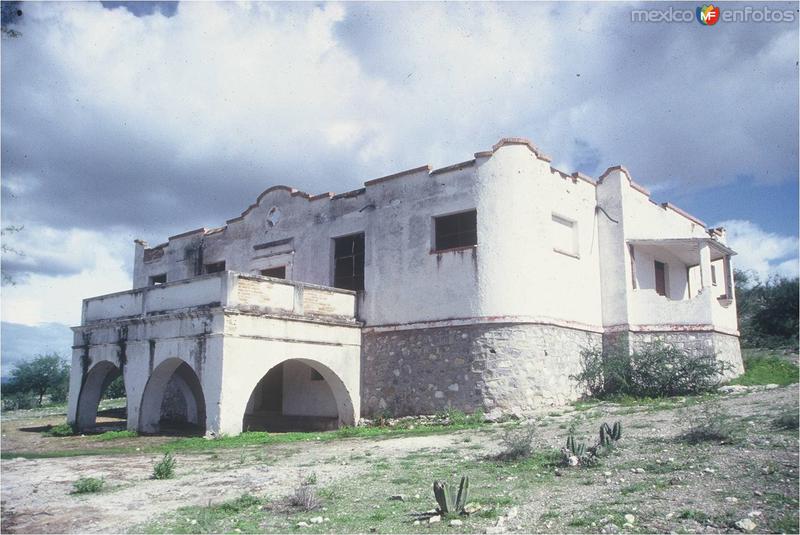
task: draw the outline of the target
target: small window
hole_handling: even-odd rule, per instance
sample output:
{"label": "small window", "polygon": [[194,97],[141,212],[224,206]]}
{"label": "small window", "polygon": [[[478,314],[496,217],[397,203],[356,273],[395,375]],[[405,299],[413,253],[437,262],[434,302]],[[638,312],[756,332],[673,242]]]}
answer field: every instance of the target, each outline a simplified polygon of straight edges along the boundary
{"label": "small window", "polygon": [[579,256],[577,224],[575,221],[553,214],[552,217],[553,243],[553,247],[554,251],[575,257]]}
{"label": "small window", "polygon": [[149,285],[152,286],[156,286],[164,284],[167,282],[167,275],[165,274],[161,274],[157,275],[151,276],[149,278]]}
{"label": "small window", "polygon": [[716,286],[717,284],[716,268],[713,264],[711,267],[711,281],[713,286]]}
{"label": "small window", "polygon": [[661,296],[666,296],[666,272],[667,274],[666,264],[658,261],[654,261],[655,279],[655,285],[656,293]]}
{"label": "small window", "polygon": [[315,369],[311,368],[311,381],[324,381],[324,377]]}
{"label": "small window", "polygon": [[334,239],[334,282],[333,286],[337,288],[359,291],[364,290],[365,239],[364,233]]}
{"label": "small window", "polygon": [[275,278],[286,279],[286,266],[280,266],[278,267],[270,268],[261,270],[260,273],[263,276]]}
{"label": "small window", "polygon": [[225,261],[218,262],[205,265],[205,273],[209,274],[222,272],[226,270],[226,265]]}
{"label": "small window", "polygon": [[435,236],[435,242],[434,251],[442,251],[456,248],[473,246],[477,245],[477,214],[475,209],[467,212],[434,218]]}

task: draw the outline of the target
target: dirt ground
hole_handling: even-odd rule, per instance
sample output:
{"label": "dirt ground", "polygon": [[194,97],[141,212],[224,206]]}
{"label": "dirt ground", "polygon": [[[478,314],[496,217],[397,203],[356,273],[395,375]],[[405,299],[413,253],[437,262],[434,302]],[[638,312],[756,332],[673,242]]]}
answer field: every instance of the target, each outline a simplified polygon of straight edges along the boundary
{"label": "dirt ground", "polygon": [[[775,432],[772,422],[781,411],[797,411],[798,385],[783,388],[728,395],[719,403],[741,429],[743,441],[732,447],[712,443],[690,446],[676,438],[687,428],[691,415],[701,412],[705,404],[680,407],[624,406],[603,403],[585,410],[561,409],[538,419],[537,447],[561,447],[568,422],[577,421],[579,432],[589,436],[601,419],[621,419],[625,429],[625,444],[597,470],[559,469],[553,484],[537,486],[511,506],[489,531],[560,532],[588,531],[689,532],[731,532],[736,520],[753,519],[758,531],[786,531],[785,525],[796,525],[798,492],[798,431]],[[13,533],[124,532],[183,506],[219,503],[248,493],[269,498],[286,496],[313,470],[321,485],[351,485],[379,459],[397,459],[422,451],[458,452],[458,462],[477,463],[500,450],[501,427],[493,425],[479,429],[431,436],[376,439],[355,438],[323,442],[302,442],[195,453],[179,453],[176,479],[158,481],[149,478],[160,454],[124,454],[35,459],[12,458],[2,460],[2,532]],[[40,451],[139,446],[158,443],[172,437],[139,437],[102,443],[91,437],[44,437],[41,433],[24,429],[62,422],[64,417],[46,416],[35,419],[4,421],[2,451]],[[103,477],[111,488],[100,494],[72,495],[72,485],[79,477]],[[634,526],[610,526],[604,514],[623,510],[635,516]],[[716,518],[698,518],[685,511],[715,511]],[[388,486],[377,491],[383,501],[394,490]],[[376,493],[376,488],[364,489],[365,500]]]}

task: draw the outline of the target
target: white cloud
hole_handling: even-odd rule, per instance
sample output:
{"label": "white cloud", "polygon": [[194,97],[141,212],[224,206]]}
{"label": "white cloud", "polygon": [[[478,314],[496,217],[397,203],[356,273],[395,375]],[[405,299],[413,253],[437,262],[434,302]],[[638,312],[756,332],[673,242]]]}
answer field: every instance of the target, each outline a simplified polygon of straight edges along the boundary
{"label": "white cloud", "polygon": [[[181,3],[174,18],[156,14],[138,18],[124,9],[105,10],[99,3],[28,3],[22,38],[3,41],[3,123],[4,169],[11,184],[29,183],[26,200],[8,209],[18,219],[47,218],[50,224],[96,225],[100,222],[144,226],[151,241],[199,224],[213,225],[235,215],[262,190],[275,183],[286,183],[311,191],[346,191],[366,180],[425,163],[444,165],[460,161],[506,136],[528,136],[570,171],[590,158],[594,173],[623,162],[639,181],[653,189],[663,184],[700,188],[744,174],[771,182],[797,178],[797,82],[796,58],[797,25],[730,25],[707,33],[695,28],[630,23],[629,7],[615,4],[481,3],[353,4]],[[94,195],[104,199],[91,211],[76,209]],[[714,57],[713,70],[700,58]]]}
{"label": "white cloud", "polygon": [[[54,323],[72,326],[80,324],[82,298],[125,290],[131,288],[131,275],[127,260],[133,256],[133,244],[121,244],[119,230],[106,235],[99,232],[76,230],[65,231],[49,228],[39,228],[32,231],[25,229],[19,233],[18,246],[31,261],[29,265],[35,267],[34,271],[15,273],[16,284],[4,286],[2,290],[2,321],[31,326],[47,323]],[[48,269],[47,262],[53,262],[64,268],[63,273]]]}
{"label": "white cloud", "polygon": [[762,280],[774,274],[789,277],[798,277],[798,238],[767,232],[754,223],[746,220],[728,220],[715,225],[725,227],[727,231],[727,244],[739,253],[734,259],[734,264],[737,269],[754,271]]}

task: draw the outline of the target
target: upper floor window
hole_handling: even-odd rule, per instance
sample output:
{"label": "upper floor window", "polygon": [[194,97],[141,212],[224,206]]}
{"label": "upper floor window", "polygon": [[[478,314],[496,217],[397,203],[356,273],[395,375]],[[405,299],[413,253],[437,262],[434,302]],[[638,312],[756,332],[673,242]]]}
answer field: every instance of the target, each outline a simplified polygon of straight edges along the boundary
{"label": "upper floor window", "polygon": [[456,248],[473,246],[477,245],[477,214],[476,210],[471,210],[466,212],[434,218],[434,251],[442,251]]}
{"label": "upper floor window", "polygon": [[577,227],[577,222],[555,214],[552,214],[553,250],[574,257],[579,257],[579,247]]}
{"label": "upper floor window", "polygon": [[363,233],[333,239],[334,241],[334,287],[339,288],[359,291],[364,289],[365,238]]}
{"label": "upper floor window", "polygon": [[263,276],[284,279],[286,278],[286,266],[281,266],[265,269],[260,270],[260,274]]}
{"label": "upper floor window", "polygon": [[167,282],[167,275],[165,274],[160,274],[158,275],[154,275],[149,277],[149,285],[152,286],[156,286],[164,284]]}
{"label": "upper floor window", "polygon": [[205,273],[209,274],[214,273],[222,272],[226,270],[226,265],[225,261],[221,261],[215,263],[205,264],[204,269]]}

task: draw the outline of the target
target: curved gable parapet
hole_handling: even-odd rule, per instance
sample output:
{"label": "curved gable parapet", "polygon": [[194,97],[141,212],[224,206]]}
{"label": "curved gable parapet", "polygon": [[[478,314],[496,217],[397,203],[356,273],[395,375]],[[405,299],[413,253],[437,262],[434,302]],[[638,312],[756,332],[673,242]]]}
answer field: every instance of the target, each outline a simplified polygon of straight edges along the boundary
{"label": "curved gable parapet", "polygon": [[625,175],[631,188],[635,189],[645,195],[651,203],[665,210],[671,210],[697,224],[705,228],[707,224],[701,220],[669,202],[659,203],[652,200],[650,191],[643,186],[633,181],[631,174],[623,165],[617,165],[608,168],[597,180],[598,185],[602,184],[605,178],[615,171],[618,171]]}
{"label": "curved gable parapet", "polygon": [[501,138],[497,143],[493,145],[491,150],[478,152],[474,154],[474,158],[480,158],[491,157],[496,151],[505,146],[520,145],[527,147],[537,158],[548,163],[553,159],[546,155],[527,138],[517,137],[509,137],[507,138]]}

